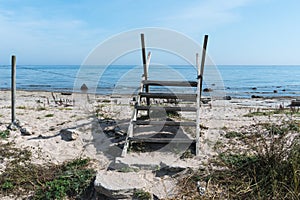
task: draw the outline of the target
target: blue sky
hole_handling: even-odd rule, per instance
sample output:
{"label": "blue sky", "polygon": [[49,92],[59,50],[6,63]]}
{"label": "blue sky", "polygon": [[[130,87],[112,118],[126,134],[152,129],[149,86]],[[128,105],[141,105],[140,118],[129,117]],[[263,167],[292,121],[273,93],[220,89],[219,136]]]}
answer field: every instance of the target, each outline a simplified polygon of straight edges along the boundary
{"label": "blue sky", "polygon": [[19,64],[81,64],[91,51],[100,43],[109,37],[116,34],[133,29],[147,27],[161,27],[176,30],[188,36],[201,43],[204,34],[209,34],[209,41],[208,52],[213,61],[217,64],[262,64],[279,65],[283,64],[292,65],[300,65],[300,11],[300,0],[294,0],[193,0],[182,1],[176,0],[147,1],[143,0],[64,0],[41,1],[33,0],[0,0],[0,64],[9,64],[11,55],[16,53]]}

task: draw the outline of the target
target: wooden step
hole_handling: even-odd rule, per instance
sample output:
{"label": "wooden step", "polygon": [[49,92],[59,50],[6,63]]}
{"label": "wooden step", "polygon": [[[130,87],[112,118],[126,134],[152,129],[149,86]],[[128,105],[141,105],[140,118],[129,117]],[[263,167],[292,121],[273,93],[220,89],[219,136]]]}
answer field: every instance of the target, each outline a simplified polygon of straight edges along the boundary
{"label": "wooden step", "polygon": [[178,112],[183,111],[191,112],[195,112],[198,110],[194,107],[171,107],[155,106],[140,106],[136,105],[135,108],[138,110],[156,110],[160,111],[158,110],[173,111],[180,111]]}
{"label": "wooden step", "polygon": [[178,93],[151,93],[141,92],[139,93],[140,97],[152,98],[169,99],[179,99],[192,101],[196,101],[196,96],[198,95],[194,94],[190,94]]}
{"label": "wooden step", "polygon": [[171,143],[169,142],[176,143],[185,143],[190,144],[195,143],[195,140],[194,140],[187,138],[161,138],[145,137],[138,136],[130,138],[129,137],[129,141],[133,142],[152,143]]}
{"label": "wooden step", "polygon": [[151,86],[149,85],[156,86],[169,86],[186,87],[197,87],[198,83],[195,81],[165,81],[149,80],[145,80],[141,82],[146,86]]}
{"label": "wooden step", "polygon": [[174,126],[196,126],[196,122],[188,122],[184,121],[184,122],[166,121],[149,121],[141,120],[138,120],[131,122],[136,125],[157,125]]}

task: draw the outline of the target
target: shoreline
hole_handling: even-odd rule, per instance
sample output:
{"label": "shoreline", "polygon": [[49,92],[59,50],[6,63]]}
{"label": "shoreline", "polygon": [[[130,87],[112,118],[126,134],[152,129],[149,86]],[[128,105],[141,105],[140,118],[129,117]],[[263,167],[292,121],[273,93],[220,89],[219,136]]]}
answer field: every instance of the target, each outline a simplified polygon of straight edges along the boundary
{"label": "shoreline", "polygon": [[[124,94],[104,93],[88,93],[90,92],[83,93],[79,91],[67,90],[55,90],[51,91],[47,90],[41,90],[43,89],[37,90],[17,89],[16,92],[29,92],[36,93],[40,92],[51,93],[61,93],[63,96],[65,92],[65,95],[80,94],[86,94],[98,96],[117,96],[132,97],[137,95],[137,93],[131,94],[122,93]],[[296,100],[300,99],[300,96],[287,95],[267,96],[253,95],[249,95],[249,97],[239,97],[231,96],[226,93],[225,94],[225,95],[221,97],[219,97],[221,99],[226,97],[230,97],[232,99],[242,99],[240,100],[247,99],[259,99],[263,100],[274,99],[291,99],[289,100],[298,99]],[[0,89],[0,92],[4,91],[5,92],[9,92],[12,90],[10,89]],[[204,97],[211,97],[208,95],[201,95]],[[203,92],[203,94],[206,94],[206,92]],[[218,99],[219,98],[217,97],[214,98]]]}

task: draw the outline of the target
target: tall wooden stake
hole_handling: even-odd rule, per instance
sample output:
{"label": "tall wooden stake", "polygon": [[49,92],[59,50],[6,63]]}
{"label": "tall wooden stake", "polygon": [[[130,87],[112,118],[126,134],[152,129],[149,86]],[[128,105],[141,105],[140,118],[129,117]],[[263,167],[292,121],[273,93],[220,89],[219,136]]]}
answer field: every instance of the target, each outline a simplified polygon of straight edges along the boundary
{"label": "tall wooden stake", "polygon": [[207,42],[208,40],[208,35],[205,35],[204,40],[202,52],[201,68],[200,77],[201,78],[200,85],[200,97],[198,98],[201,98],[202,92],[203,79],[204,67],[206,55]]}
{"label": "tall wooden stake", "polygon": [[12,69],[11,70],[11,117],[12,123],[14,123],[16,119],[15,108],[16,110],[16,103],[15,105],[16,101],[16,56],[14,55],[12,56],[11,65]]}
{"label": "tall wooden stake", "polygon": [[144,75],[144,80],[147,80],[148,76],[148,71],[147,66],[146,55],[145,44],[144,35],[142,32],[141,37],[142,53],[142,57],[144,72],[143,77]]}
{"label": "tall wooden stake", "polygon": [[[145,42],[144,35],[142,32],[141,37],[142,53],[143,68],[144,70],[143,79],[146,80],[148,79],[148,69],[146,55]],[[149,107],[150,103],[150,99],[148,98],[146,98],[147,104]],[[147,87],[145,89],[148,94],[149,91],[149,86],[145,86]]]}
{"label": "tall wooden stake", "polygon": [[196,57],[196,62],[198,74],[198,79],[197,98],[197,112],[196,125],[197,123],[196,130],[196,155],[200,155],[200,117],[200,113],[201,99],[202,89],[203,77],[205,60],[207,44],[208,39],[208,35],[205,35],[204,40],[202,52],[201,67],[199,64],[199,55],[197,52]]}

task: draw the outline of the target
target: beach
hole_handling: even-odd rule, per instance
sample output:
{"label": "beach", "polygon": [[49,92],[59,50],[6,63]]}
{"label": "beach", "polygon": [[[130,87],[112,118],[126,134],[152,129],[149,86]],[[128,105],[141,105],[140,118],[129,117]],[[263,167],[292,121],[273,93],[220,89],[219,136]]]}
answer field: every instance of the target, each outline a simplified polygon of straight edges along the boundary
{"label": "beach", "polygon": [[[124,173],[120,175],[114,170],[120,165],[139,169],[137,172],[129,172],[128,177],[145,177],[140,185],[161,198],[169,198],[175,191],[176,179],[171,176],[157,177],[153,176],[153,168],[162,167],[162,162],[171,169],[174,164],[185,168],[197,168],[206,166],[211,158],[219,153],[221,149],[216,148],[216,144],[222,143],[226,146],[230,145],[225,134],[242,131],[258,123],[270,123],[279,124],[283,121],[289,119],[290,115],[278,112],[270,113],[281,109],[290,110],[289,105],[292,98],[278,98],[266,99],[262,98],[221,100],[213,99],[208,103],[202,105],[201,110],[201,155],[182,159],[178,153],[168,152],[130,152],[126,158],[121,158],[122,146],[124,142],[133,107],[132,96],[128,95],[100,95],[73,93],[58,93],[30,91],[23,91],[17,90],[16,117],[20,126],[28,131],[22,134],[19,128],[12,129],[7,139],[1,141],[1,143],[13,142],[16,147],[23,149],[27,148],[32,152],[33,158],[32,162],[39,164],[53,163],[57,164],[80,157],[87,157],[93,160],[93,167],[101,177],[109,176],[113,181],[115,177],[124,177]],[[11,116],[10,91],[0,91],[0,131],[5,131],[11,122]],[[4,171],[6,161],[1,162],[0,173]],[[98,185],[100,191],[108,190],[105,185]],[[293,115],[293,120],[300,120],[300,115]],[[184,118],[191,118],[195,117],[182,114]],[[168,187],[164,190],[158,189],[163,185]],[[128,186],[139,187],[132,182]],[[65,130],[69,130],[69,135],[65,135]],[[267,113],[257,115],[252,113]]]}

